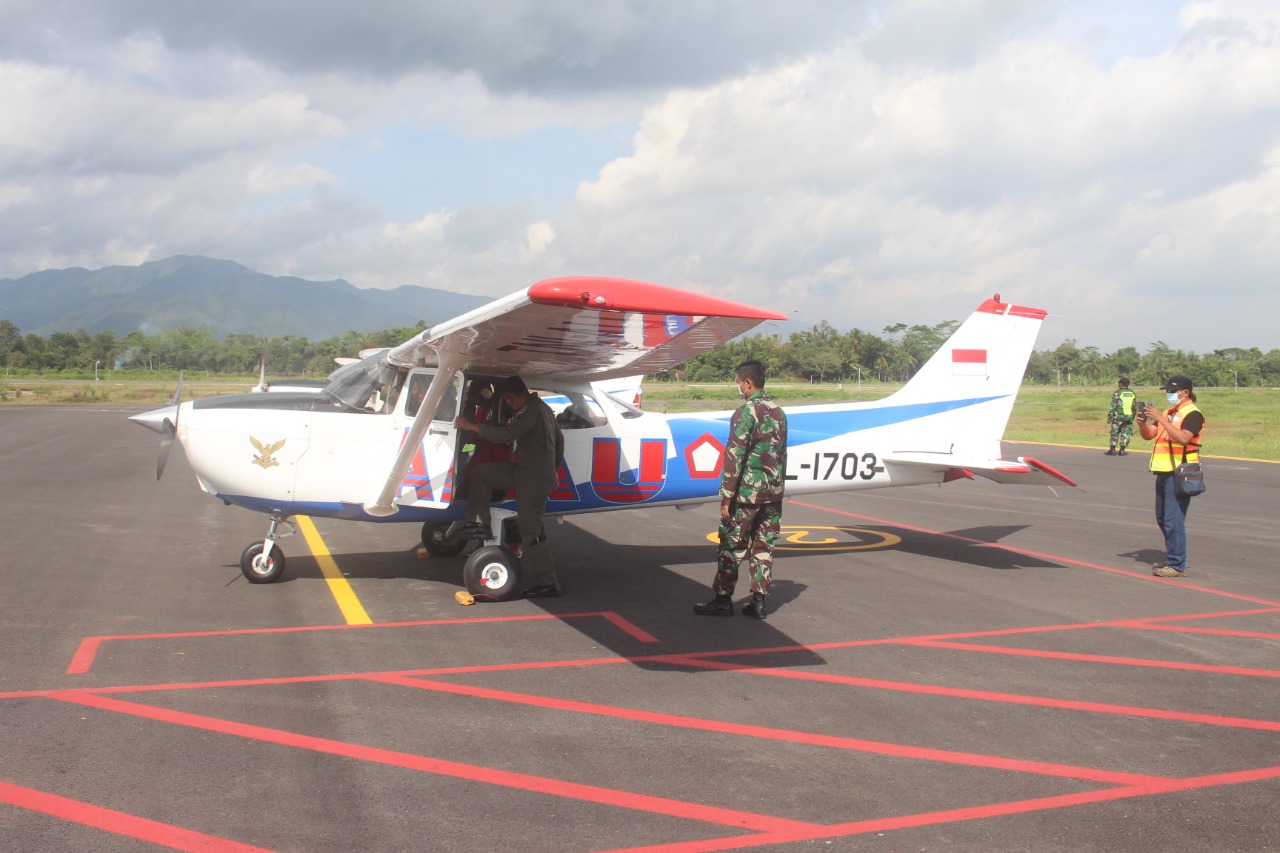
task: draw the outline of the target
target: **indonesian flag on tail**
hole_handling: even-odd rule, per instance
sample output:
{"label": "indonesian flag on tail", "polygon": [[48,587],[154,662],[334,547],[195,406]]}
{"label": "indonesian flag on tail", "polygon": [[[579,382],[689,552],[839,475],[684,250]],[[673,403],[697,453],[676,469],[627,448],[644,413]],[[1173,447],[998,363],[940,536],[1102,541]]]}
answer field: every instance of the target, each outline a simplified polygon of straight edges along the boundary
{"label": "indonesian flag on tail", "polygon": [[952,361],[953,375],[966,376],[987,376],[987,349],[952,349]]}

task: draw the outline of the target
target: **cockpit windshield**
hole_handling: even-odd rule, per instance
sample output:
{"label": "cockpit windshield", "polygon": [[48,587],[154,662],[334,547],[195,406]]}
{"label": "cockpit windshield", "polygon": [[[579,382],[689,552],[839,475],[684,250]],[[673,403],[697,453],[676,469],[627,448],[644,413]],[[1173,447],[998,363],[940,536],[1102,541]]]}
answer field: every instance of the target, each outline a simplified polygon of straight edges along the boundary
{"label": "cockpit windshield", "polygon": [[404,373],[389,363],[386,350],[382,350],[360,361],[345,365],[333,373],[324,389],[325,393],[351,410],[366,412],[389,412],[404,378]]}

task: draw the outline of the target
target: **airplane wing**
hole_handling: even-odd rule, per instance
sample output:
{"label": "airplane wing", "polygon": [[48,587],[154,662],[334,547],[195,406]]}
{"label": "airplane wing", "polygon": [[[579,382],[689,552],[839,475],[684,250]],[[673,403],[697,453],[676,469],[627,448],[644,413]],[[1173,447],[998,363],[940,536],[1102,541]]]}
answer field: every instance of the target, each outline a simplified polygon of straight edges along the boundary
{"label": "airplane wing", "polygon": [[786,314],[728,300],[641,281],[600,277],[563,277],[543,281],[429,329],[390,351],[390,360],[404,366],[430,365],[448,361],[465,365],[470,371],[495,374],[569,375],[592,382],[672,368],[747,331],[766,320],[785,320]]}
{"label": "airplane wing", "polygon": [[980,476],[1002,484],[1031,485],[1053,485],[1064,484],[1077,487],[1077,483],[1046,464],[1029,457],[1016,457],[1005,459],[991,459],[943,453],[917,452],[895,452],[881,457],[882,461],[890,465],[920,466],[930,468],[944,474],[943,482]]}

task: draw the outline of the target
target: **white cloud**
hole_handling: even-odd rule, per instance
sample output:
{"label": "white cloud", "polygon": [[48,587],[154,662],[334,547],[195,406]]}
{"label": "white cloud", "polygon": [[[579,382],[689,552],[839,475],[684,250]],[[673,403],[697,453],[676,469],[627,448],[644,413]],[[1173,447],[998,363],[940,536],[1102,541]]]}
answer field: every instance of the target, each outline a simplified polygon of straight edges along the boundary
{"label": "white cloud", "polygon": [[551,223],[546,221],[540,221],[529,225],[526,231],[525,251],[523,255],[527,258],[535,258],[543,254],[555,239],[555,230]]}
{"label": "white cloud", "polygon": [[330,186],[336,183],[335,177],[325,170],[303,163],[282,166],[270,163],[263,163],[249,169],[244,178],[245,189],[251,195],[258,196]]}
{"label": "white cloud", "polygon": [[[1277,163],[1280,141],[1280,6],[1260,0],[1194,0],[1178,8],[1160,0],[985,0],[783,4],[530,3],[505,0],[505,14],[476,15],[451,2],[315,9],[308,16],[281,0],[238,18],[221,6],[177,1],[160,7],[94,3],[73,20],[44,4],[26,5],[0,43],[0,276],[52,266],[98,266],[189,253],[228,258],[262,270],[383,287],[416,283],[497,296],[547,275],[599,273],[656,280],[795,311],[800,320],[875,331],[896,321],[933,323],[959,318],[992,292],[1055,312],[1042,344],[1069,337],[1107,349],[1135,343],[1135,321],[1166,300],[1213,291],[1218,298],[1152,321],[1150,336],[1201,349],[1233,344],[1277,346]],[[634,127],[627,155],[535,184],[547,159],[507,164],[496,192],[468,155],[500,142],[508,152],[547,128],[584,136]],[[477,190],[444,202],[413,169],[423,163]],[[422,187],[420,197],[370,188]]]}
{"label": "white cloud", "polygon": [[[611,163],[579,191],[579,216],[622,221],[604,226],[618,243],[593,249],[644,264],[654,277],[680,276],[683,260],[697,251],[700,269],[752,292],[737,295],[776,306],[781,294],[813,320],[835,317],[872,330],[924,308],[929,322],[962,316],[991,291],[1070,314],[1047,332],[1112,346],[1132,341],[1133,318],[1150,313],[1154,299],[1236,277],[1256,301],[1252,316],[1274,316],[1278,306],[1266,270],[1275,269],[1277,216],[1269,154],[1280,141],[1280,88],[1266,82],[1280,79],[1280,41],[1265,20],[1248,28],[1248,38],[1191,38],[1152,57],[1123,60],[1105,69],[1079,47],[1034,36],[1003,40],[964,67],[880,66],[852,47],[707,89],[672,94],[646,112],[632,156]],[[1280,340],[1259,321],[1230,321],[1211,331],[1198,307],[1195,319],[1161,318],[1207,347],[1244,332],[1276,345]]]}

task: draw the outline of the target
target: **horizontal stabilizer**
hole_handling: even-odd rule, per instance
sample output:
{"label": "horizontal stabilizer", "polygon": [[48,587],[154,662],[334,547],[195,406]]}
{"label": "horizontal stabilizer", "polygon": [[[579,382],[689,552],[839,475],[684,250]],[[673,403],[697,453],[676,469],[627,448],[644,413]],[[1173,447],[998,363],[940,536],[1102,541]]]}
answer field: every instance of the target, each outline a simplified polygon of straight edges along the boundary
{"label": "horizontal stabilizer", "polygon": [[1052,485],[1065,484],[1075,487],[1077,483],[1044,463],[1028,457],[993,459],[937,452],[894,452],[881,458],[889,465],[900,465],[924,467],[936,470],[943,475],[943,481],[980,476],[1002,484],[1027,485]]}

